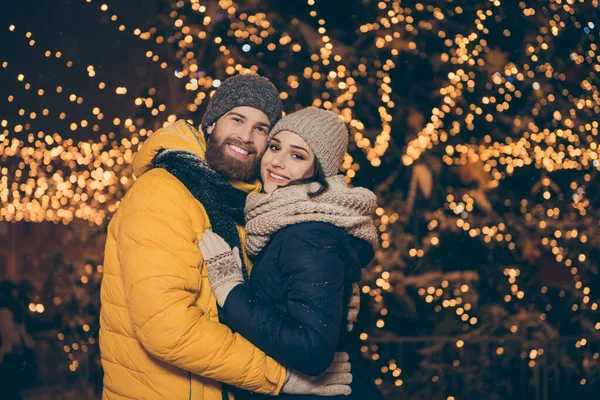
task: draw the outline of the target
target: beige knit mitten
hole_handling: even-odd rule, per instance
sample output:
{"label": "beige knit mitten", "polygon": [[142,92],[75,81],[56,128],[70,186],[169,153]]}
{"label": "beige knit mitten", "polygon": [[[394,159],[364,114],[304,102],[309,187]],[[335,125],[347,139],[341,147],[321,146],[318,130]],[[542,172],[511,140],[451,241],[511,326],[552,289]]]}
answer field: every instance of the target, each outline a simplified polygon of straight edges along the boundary
{"label": "beige knit mitten", "polygon": [[218,305],[223,307],[229,293],[238,285],[244,283],[240,253],[237,247],[232,248],[221,237],[210,230],[208,230],[203,233],[202,241],[198,243],[208,270],[208,276],[211,287],[216,297]]}
{"label": "beige knit mitten", "polygon": [[293,370],[288,369],[286,380],[282,388],[282,393],[292,394],[326,396],[351,395],[351,390],[350,385],[352,382],[351,365],[349,361],[348,353],[335,353],[334,360],[328,369],[321,375],[314,377],[305,375]]}
{"label": "beige knit mitten", "polygon": [[350,332],[352,331],[355,323],[357,322],[360,309],[360,286],[356,283],[352,283],[352,293],[348,305],[348,310],[346,318],[347,320],[347,331]]}

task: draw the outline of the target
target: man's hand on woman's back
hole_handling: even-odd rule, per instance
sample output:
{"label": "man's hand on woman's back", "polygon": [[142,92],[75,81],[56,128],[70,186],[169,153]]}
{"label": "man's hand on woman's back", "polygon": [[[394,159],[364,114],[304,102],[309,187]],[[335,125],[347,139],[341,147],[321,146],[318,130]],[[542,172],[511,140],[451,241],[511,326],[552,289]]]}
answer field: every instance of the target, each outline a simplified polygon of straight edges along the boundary
{"label": "man's hand on woman's back", "polygon": [[347,329],[350,333],[353,329],[354,325],[357,321],[360,309],[360,288],[358,283],[352,283],[352,293],[348,304],[347,321]]}

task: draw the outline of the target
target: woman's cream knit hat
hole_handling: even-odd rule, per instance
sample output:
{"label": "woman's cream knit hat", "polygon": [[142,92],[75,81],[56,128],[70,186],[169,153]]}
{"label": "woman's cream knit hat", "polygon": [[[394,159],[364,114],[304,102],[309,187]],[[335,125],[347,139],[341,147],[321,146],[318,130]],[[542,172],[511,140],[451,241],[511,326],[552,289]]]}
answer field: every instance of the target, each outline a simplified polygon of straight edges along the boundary
{"label": "woman's cream knit hat", "polygon": [[269,141],[278,133],[282,131],[290,131],[295,133],[302,137],[309,145],[314,153],[320,164],[326,177],[331,177],[338,173],[340,165],[343,161],[348,145],[348,131],[344,122],[333,112],[313,107],[309,107],[287,115],[277,122],[269,134]]}

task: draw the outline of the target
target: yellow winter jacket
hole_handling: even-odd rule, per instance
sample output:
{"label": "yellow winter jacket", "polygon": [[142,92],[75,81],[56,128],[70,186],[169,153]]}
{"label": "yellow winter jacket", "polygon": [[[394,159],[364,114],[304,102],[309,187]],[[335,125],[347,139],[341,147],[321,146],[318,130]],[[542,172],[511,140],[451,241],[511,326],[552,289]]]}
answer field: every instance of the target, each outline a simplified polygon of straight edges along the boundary
{"label": "yellow winter jacket", "polygon": [[[191,151],[204,158],[205,140],[199,132],[184,121],[178,121],[174,125],[158,131],[146,141],[134,159],[134,173],[139,178],[128,191],[109,225],[105,250],[104,273],[101,289],[100,346],[104,377],[103,399],[165,399],[222,400],[221,382],[259,393],[277,395],[285,381],[286,369],[218,321],[215,297],[210,287],[205,266],[198,244],[204,230],[211,226],[206,211],[181,182],[164,170],[151,168],[152,159],[159,149],[178,149]],[[251,193],[259,189],[258,185],[233,183],[237,187]],[[245,230],[238,226],[241,242],[245,243]],[[244,252],[246,265],[251,265]]]}

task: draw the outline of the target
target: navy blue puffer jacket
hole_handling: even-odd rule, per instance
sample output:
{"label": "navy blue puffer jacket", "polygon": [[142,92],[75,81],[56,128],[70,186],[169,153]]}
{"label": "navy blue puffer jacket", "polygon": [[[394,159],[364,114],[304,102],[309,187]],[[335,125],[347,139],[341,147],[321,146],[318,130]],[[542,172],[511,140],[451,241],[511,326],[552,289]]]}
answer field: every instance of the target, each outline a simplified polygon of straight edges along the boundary
{"label": "navy blue puffer jacket", "polygon": [[345,350],[342,345],[347,334],[345,319],[352,283],[360,280],[361,270],[374,256],[373,247],[365,241],[351,236],[344,230],[331,224],[319,222],[307,222],[288,226],[275,233],[254,264],[249,287],[240,284],[230,292],[224,306],[225,323],[273,358],[289,367],[307,375],[319,375],[329,367],[335,352]]}

